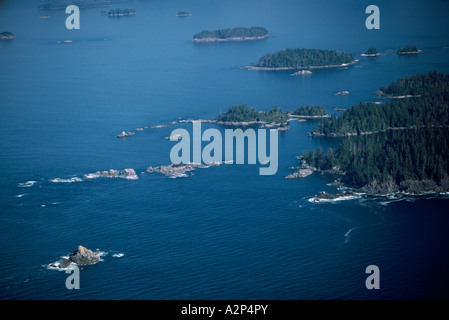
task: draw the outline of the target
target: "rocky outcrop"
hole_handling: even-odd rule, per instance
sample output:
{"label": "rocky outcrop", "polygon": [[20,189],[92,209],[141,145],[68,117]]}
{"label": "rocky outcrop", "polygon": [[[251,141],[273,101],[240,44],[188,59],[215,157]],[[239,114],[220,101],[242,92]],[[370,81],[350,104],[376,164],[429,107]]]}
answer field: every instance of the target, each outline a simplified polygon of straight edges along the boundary
{"label": "rocky outcrop", "polygon": [[402,181],[399,185],[395,182],[391,180],[387,182],[383,182],[381,183],[375,180],[369,183],[362,187],[357,189],[357,191],[373,195],[386,195],[400,193],[413,194],[418,195],[422,195],[428,193],[447,193],[449,190],[449,180],[441,180],[438,184],[435,180],[408,180]]}
{"label": "rocky outcrop", "polygon": [[207,168],[208,166],[198,163],[190,163],[186,164],[173,164],[162,166],[152,167],[148,167],[146,171],[149,173],[157,172],[163,174],[172,178],[184,177],[188,177],[186,173],[194,170],[197,168]]}
{"label": "rocky outcrop", "polygon": [[292,169],[297,169],[297,171],[285,177],[286,179],[290,179],[303,178],[308,176],[314,173],[314,172],[318,170],[314,167],[309,166],[303,159],[300,166]]}
{"label": "rocky outcrop", "polygon": [[309,70],[301,70],[296,72],[292,74],[290,75],[292,76],[306,75],[310,75],[313,73]]}
{"label": "rocky outcrop", "polygon": [[346,191],[342,193],[331,194],[324,191],[323,191],[310,200],[312,202],[324,202],[339,201],[360,198],[360,195],[350,191]]}
{"label": "rocky outcrop", "polygon": [[92,265],[100,261],[100,257],[98,252],[93,252],[90,250],[80,245],[76,251],[69,255],[69,260],[75,263],[80,266]]}
{"label": "rocky outcrop", "polygon": [[113,178],[118,177],[119,173],[119,171],[112,169],[108,170],[110,171],[98,171],[93,174],[96,175],[104,177]]}
{"label": "rocky outcrop", "polygon": [[137,177],[135,170],[130,168],[126,168],[128,169],[124,169],[122,173],[123,177],[128,178],[133,178]]}
{"label": "rocky outcrop", "polygon": [[395,193],[399,191],[399,187],[395,182],[391,180],[387,182],[379,182],[376,180],[373,181],[358,189],[358,191],[369,194],[374,195],[379,195],[390,194]]}
{"label": "rocky outcrop", "polygon": [[127,132],[123,131],[115,137],[120,138],[122,138],[132,136],[136,134],[133,132]]}
{"label": "rocky outcrop", "polygon": [[138,179],[137,175],[134,169],[128,168],[121,171],[111,169],[107,171],[106,170],[102,171],[97,171],[91,174],[87,175],[88,178],[107,177],[105,178],[117,178],[117,177],[129,179]]}
{"label": "rocky outcrop", "polygon": [[0,40],[12,40],[16,37],[14,37],[13,33],[9,32],[1,32],[0,35]]}
{"label": "rocky outcrop", "polygon": [[152,126],[149,128],[155,129],[166,128],[171,126],[169,125],[154,125],[156,126]]}
{"label": "rocky outcrop", "polygon": [[77,250],[70,254],[68,258],[63,258],[61,263],[57,264],[52,264],[49,266],[61,268],[67,268],[73,263],[79,266],[85,266],[95,264],[100,261],[100,252],[94,252],[80,245]]}

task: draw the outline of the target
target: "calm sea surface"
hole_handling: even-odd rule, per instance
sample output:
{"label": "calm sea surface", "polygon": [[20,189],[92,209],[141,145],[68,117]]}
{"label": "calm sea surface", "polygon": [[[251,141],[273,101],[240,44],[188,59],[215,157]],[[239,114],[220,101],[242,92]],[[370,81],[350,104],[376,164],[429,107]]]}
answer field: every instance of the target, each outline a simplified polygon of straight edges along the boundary
{"label": "calm sea surface", "polygon": [[[279,169],[275,176],[259,176],[259,165],[223,165],[193,171],[188,178],[171,179],[157,173],[144,173],[147,166],[170,165],[170,151],[174,143],[166,139],[175,128],[193,129],[191,124],[178,121],[184,119],[212,119],[231,105],[245,103],[264,111],[276,105],[287,111],[304,104],[325,105],[331,114],[335,107],[346,108],[361,101],[374,101],[374,91],[404,76],[427,71],[449,72],[449,26],[447,1],[377,1],[381,14],[381,29],[369,31],[365,27],[367,1],[295,1],[291,0],[171,1],[155,0],[116,4],[113,8],[136,8],[137,16],[114,18],[99,15],[103,8],[81,10],[81,30],[66,30],[64,11],[39,12],[36,1],[1,1],[0,6],[0,31],[12,31],[17,39],[0,43],[0,240],[0,299],[418,299],[449,298],[449,199],[440,196],[410,197],[397,200],[370,197],[333,203],[312,203],[307,200],[321,191],[336,192],[329,177],[317,175],[295,180],[284,179],[302,152],[320,146],[336,146],[339,141],[306,137],[317,122],[291,123],[291,130],[279,134]],[[289,73],[248,71],[238,67],[256,63],[261,56],[284,48],[334,49],[350,53],[360,60],[357,65],[341,70],[322,70],[305,77],[291,77]],[[237,26],[265,26],[272,35],[264,41],[235,43],[194,44],[189,41],[197,31]],[[103,262],[81,269],[81,290],[66,290],[66,272],[53,270],[47,266],[76,249],[78,245],[103,252]],[[85,175],[99,170],[135,168],[138,180],[98,178],[88,180]],[[365,267],[374,264],[380,268],[380,290],[365,289]],[[418,56],[405,57],[386,51],[411,44],[424,51]],[[120,131],[173,123],[169,128],[147,129],[127,139],[114,138]],[[387,55],[372,59],[358,56],[372,45]],[[182,9],[193,13],[191,17],[179,18],[174,15]],[[345,89],[351,93],[345,96],[333,95]],[[225,128],[204,123],[204,128]],[[68,182],[52,182],[56,177]]]}

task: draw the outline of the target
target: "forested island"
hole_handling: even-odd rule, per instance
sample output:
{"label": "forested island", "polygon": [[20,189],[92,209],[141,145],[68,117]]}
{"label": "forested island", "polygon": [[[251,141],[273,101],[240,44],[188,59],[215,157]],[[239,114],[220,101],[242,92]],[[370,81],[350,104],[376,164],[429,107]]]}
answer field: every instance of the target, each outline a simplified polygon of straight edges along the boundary
{"label": "forested island", "polygon": [[317,127],[313,131],[312,135],[322,135],[330,137],[370,134],[391,130],[398,130],[402,129],[449,125],[449,110],[448,106],[449,96],[449,75],[433,72],[425,74],[418,74],[406,77],[392,83],[387,87],[382,87],[381,92],[393,97],[410,97],[406,99],[396,99],[381,104],[377,104],[372,102],[362,102],[355,106],[351,107],[339,117],[333,116],[325,120]]}
{"label": "forested island", "polygon": [[230,125],[235,125],[239,126],[244,125],[255,125],[253,124],[262,125],[274,125],[282,127],[286,127],[289,118],[288,114],[282,111],[279,107],[275,106],[269,111],[260,111],[245,104],[240,105],[232,106],[227,109],[225,113],[221,114],[217,117],[215,121],[217,124]]}
{"label": "forested island", "polygon": [[110,17],[116,17],[127,16],[131,16],[136,15],[136,13],[135,9],[131,9],[125,8],[127,9],[113,9],[108,11],[107,15]]}
{"label": "forested island", "polygon": [[377,50],[376,48],[372,47],[368,49],[365,53],[361,54],[361,56],[374,57],[381,55]]}
{"label": "forested island", "polygon": [[0,40],[11,40],[15,38],[14,34],[11,32],[1,32],[0,35]]}
{"label": "forested island", "polygon": [[302,167],[312,171],[318,171],[339,176],[342,183],[360,192],[371,194],[411,193],[416,195],[431,192],[445,193],[449,191],[449,120],[449,75],[432,72],[427,74],[417,74],[394,82],[383,90],[394,93],[420,93],[419,97],[402,100],[397,100],[381,104],[363,103],[350,108],[338,118],[334,116],[324,121],[317,129],[321,133],[331,136],[345,136],[349,134],[355,136],[344,139],[337,150],[328,149],[325,154],[321,147],[302,155]]}
{"label": "forested island", "polygon": [[352,55],[346,53],[333,50],[307,49],[285,49],[277,52],[268,54],[261,58],[255,66],[244,67],[251,70],[287,70],[310,69],[338,67],[348,66],[357,62]]}
{"label": "forested island", "polygon": [[178,17],[186,17],[191,16],[191,14],[185,11],[180,11],[175,15]]}
{"label": "forested island", "polygon": [[262,27],[252,27],[250,28],[239,27],[231,29],[224,29],[211,31],[205,30],[195,34],[193,38],[192,42],[206,42],[229,41],[239,41],[256,40],[260,40],[265,38],[269,36],[268,30]]}
{"label": "forested island", "polygon": [[410,54],[417,54],[421,52],[421,50],[418,50],[416,46],[412,45],[409,45],[405,47],[398,50],[397,53],[401,55]]}
{"label": "forested island", "polygon": [[317,106],[314,105],[310,106],[301,106],[295,109],[295,110],[292,114],[292,116],[310,118],[318,118],[327,117],[329,116],[324,106]]}

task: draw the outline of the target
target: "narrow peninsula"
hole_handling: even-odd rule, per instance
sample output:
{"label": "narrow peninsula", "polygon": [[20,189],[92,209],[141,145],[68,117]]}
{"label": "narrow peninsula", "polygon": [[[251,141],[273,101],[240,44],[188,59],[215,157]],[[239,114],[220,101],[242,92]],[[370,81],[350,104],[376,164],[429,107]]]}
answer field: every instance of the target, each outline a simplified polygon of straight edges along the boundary
{"label": "narrow peninsula", "polygon": [[445,193],[449,192],[449,117],[449,75],[433,72],[425,74],[415,74],[401,79],[381,89],[392,94],[410,95],[414,98],[394,100],[380,104],[368,103],[361,103],[350,108],[338,117],[334,116],[324,120],[314,129],[314,134],[330,137],[345,137],[337,150],[329,148],[325,153],[321,147],[305,153],[301,156],[301,169],[308,169],[312,172],[320,172],[334,176],[344,185],[351,188],[356,192],[383,195],[407,193],[408,194]]}

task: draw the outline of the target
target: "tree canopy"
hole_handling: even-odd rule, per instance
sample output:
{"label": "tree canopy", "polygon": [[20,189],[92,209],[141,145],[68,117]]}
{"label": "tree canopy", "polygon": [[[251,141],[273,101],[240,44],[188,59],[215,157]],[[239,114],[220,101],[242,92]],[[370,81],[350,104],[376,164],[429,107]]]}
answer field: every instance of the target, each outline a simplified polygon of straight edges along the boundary
{"label": "tree canopy", "polygon": [[332,50],[306,49],[286,49],[273,53],[268,54],[258,60],[257,67],[272,68],[288,68],[295,69],[306,68],[316,66],[335,66],[350,63],[354,61],[353,56],[349,54]]}
{"label": "tree canopy", "polygon": [[[316,128],[316,132],[330,136],[337,134],[343,136],[347,133],[355,133],[356,135],[344,139],[337,150],[328,149],[326,155],[321,148],[303,154],[303,159],[309,164],[323,170],[327,170],[337,166],[346,173],[342,180],[351,186],[359,188],[373,181],[380,183],[390,182],[400,185],[407,181],[431,180],[437,185],[449,179],[449,114],[449,75],[431,72],[426,74],[418,74],[401,79],[382,89],[386,92],[393,94],[415,94],[419,92],[419,96],[409,99],[401,99],[381,104],[367,103],[361,103],[348,109],[339,117],[334,116],[325,120]],[[373,134],[361,134],[369,132]]]}
{"label": "tree canopy", "polygon": [[232,106],[227,109],[225,113],[221,114],[217,117],[217,121],[222,122],[257,122],[276,123],[281,124],[286,123],[288,119],[288,115],[282,111],[279,107],[275,106],[269,111],[260,111],[245,104],[240,105]]}
{"label": "tree canopy", "polygon": [[253,27],[249,28],[241,27],[237,27],[232,29],[223,29],[210,31],[206,30],[196,33],[192,38],[197,40],[202,39],[219,39],[240,38],[244,38],[263,37],[268,35],[267,29],[260,27]]}

